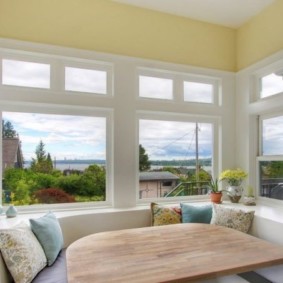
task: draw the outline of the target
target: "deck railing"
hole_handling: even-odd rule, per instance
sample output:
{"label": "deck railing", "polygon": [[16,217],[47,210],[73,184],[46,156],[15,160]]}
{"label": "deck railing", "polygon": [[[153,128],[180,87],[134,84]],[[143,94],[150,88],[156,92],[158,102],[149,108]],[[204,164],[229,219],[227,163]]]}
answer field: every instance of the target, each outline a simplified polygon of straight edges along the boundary
{"label": "deck railing", "polygon": [[207,181],[192,181],[190,182],[182,182],[180,183],[167,194],[164,196],[167,197],[188,196],[191,195],[204,195],[208,194],[209,190],[208,184],[210,183]]}

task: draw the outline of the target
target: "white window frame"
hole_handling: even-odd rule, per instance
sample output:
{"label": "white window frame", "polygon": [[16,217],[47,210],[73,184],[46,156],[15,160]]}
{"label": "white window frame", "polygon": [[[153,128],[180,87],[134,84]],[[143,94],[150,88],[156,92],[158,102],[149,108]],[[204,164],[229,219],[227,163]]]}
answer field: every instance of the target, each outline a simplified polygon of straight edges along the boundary
{"label": "white window frame", "polygon": [[259,169],[260,171],[260,167],[259,165],[261,161],[283,161],[283,152],[282,155],[264,155],[262,154],[263,150],[262,145],[262,124],[263,120],[280,116],[283,116],[283,112],[277,112],[270,114],[264,114],[259,116],[258,123],[258,133],[259,131],[258,140],[259,155],[256,158],[256,187],[258,188],[257,192],[257,196],[260,200],[261,199],[270,203],[282,203],[283,200],[272,199],[265,197],[260,196],[260,174]]}
{"label": "white window frame", "polygon": [[253,73],[250,78],[250,83],[251,87],[250,92],[250,103],[263,100],[272,99],[282,95],[283,93],[283,92],[281,92],[262,98],[261,95],[261,80],[262,78],[271,74],[274,73],[282,72],[282,80],[283,78],[283,59],[277,61],[276,62],[264,67]]}
{"label": "white window frame", "polygon": [[[114,64],[106,61],[100,61],[89,59],[90,60],[84,59],[53,55],[39,53],[35,53],[15,51],[9,51],[0,49],[0,58],[1,62],[0,67],[0,88],[4,88],[12,90],[16,90],[25,92],[27,91],[32,92],[43,93],[46,95],[51,95],[51,92],[58,92],[62,95],[79,95],[103,97],[109,97],[113,96],[113,78]],[[50,87],[48,88],[21,86],[6,85],[2,84],[2,61],[3,59],[27,62],[45,64],[50,65]],[[106,72],[106,94],[101,94],[86,92],[75,91],[71,91],[65,90],[65,67],[69,67],[102,71]]]}
{"label": "white window frame", "polygon": [[[70,61],[72,60],[64,60],[63,65],[64,80],[63,91],[67,93],[67,94],[74,95],[78,94],[79,95],[83,94],[92,96],[103,97],[109,97],[113,96],[113,65],[108,63],[91,62],[93,63],[76,60]],[[106,73],[106,94],[97,93],[93,92],[87,92],[72,90],[66,90],[65,87],[65,68],[68,68],[66,67],[74,68],[90,70],[107,72]]]}
{"label": "white window frame", "polygon": [[[222,87],[221,89],[222,81],[220,78],[210,76],[179,72],[167,70],[149,68],[145,67],[138,67],[136,73],[136,83],[137,81],[136,96],[137,98],[142,100],[159,101],[166,101],[169,103],[180,102],[188,104],[197,104],[205,106],[221,106],[222,100]],[[173,84],[173,92],[172,99],[153,98],[143,97],[139,96],[139,76],[146,76],[172,80]],[[209,84],[213,86],[212,101],[211,103],[201,102],[197,102],[185,101],[184,94],[184,82],[194,82],[198,83]]]}
{"label": "white window frame", "polygon": [[[65,209],[72,209],[97,207],[112,206],[113,202],[113,111],[108,109],[96,109],[92,108],[80,107],[61,107],[57,105],[49,106],[42,106],[24,105],[20,104],[18,105],[14,105],[0,106],[0,116],[2,121],[2,112],[13,112],[34,113],[43,114],[66,115],[77,116],[100,117],[104,117],[106,120],[106,192],[105,190],[106,199],[105,201],[89,202],[82,202],[61,204],[49,204],[47,209],[54,209],[58,210]],[[47,205],[38,204],[40,205],[30,205],[20,206],[20,211],[36,211]],[[0,139],[0,157],[2,161],[2,140],[2,139]],[[2,180],[2,162],[0,164],[0,176]],[[2,193],[2,183],[1,181],[0,187]],[[1,132],[2,130],[2,122],[1,124]],[[19,108],[21,109],[19,112]]]}
{"label": "white window frame", "polygon": [[[111,112],[110,135],[111,143],[107,159],[111,171],[109,175],[110,193],[105,197],[109,198],[109,205],[114,208],[133,207],[140,204],[136,199],[136,192],[138,167],[134,168],[138,161],[136,115],[141,112],[164,116],[166,120],[176,116],[191,117],[192,121],[196,117],[215,120],[216,124],[214,138],[218,137],[214,146],[215,165],[214,169],[217,176],[223,164],[230,164],[226,154],[221,154],[223,139],[229,138],[231,134],[223,132],[222,127],[226,130],[233,121],[229,111],[223,111],[225,107],[232,108],[235,75],[230,72],[221,71],[178,64],[110,54],[96,52],[63,47],[10,40],[0,39],[0,58],[7,58],[8,53],[15,59],[21,58],[26,61],[51,64],[51,88],[46,90],[22,87],[4,86],[0,84],[0,110],[6,111],[27,112],[39,111],[44,113],[52,111],[64,114],[64,108],[71,115],[79,111],[93,113],[97,110]],[[95,66],[105,68],[110,72],[109,87],[109,95],[97,95],[90,93],[70,93],[64,90],[64,66],[76,67]],[[202,78],[217,79],[219,90],[219,103],[214,105],[199,103],[184,102],[182,90],[183,78],[189,76]],[[173,80],[173,100],[168,100],[141,98],[138,95],[138,82],[140,70],[145,75],[153,76],[157,74]],[[84,203],[78,203],[78,207],[82,209],[88,208]],[[91,203],[90,207],[96,207],[97,203]],[[177,202],[177,199],[171,200],[167,203]],[[30,210],[35,208],[31,206],[24,209]],[[148,205],[147,201],[141,205]],[[68,209],[69,205],[63,208]]]}
{"label": "white window frame", "polygon": [[[137,71],[136,86],[137,84],[136,94],[137,92],[137,98],[143,100],[158,101],[156,102],[165,101],[170,102],[175,100],[176,98],[176,92],[175,88],[176,88],[175,78],[174,74],[169,71],[165,70],[159,70],[147,68],[138,68]],[[139,95],[140,83],[140,76],[153,77],[159,79],[165,79],[172,80],[172,99],[148,97],[144,97]]]}
{"label": "white window frame", "polygon": [[220,121],[219,117],[205,116],[200,115],[196,116],[188,115],[182,115],[175,113],[166,114],[162,113],[158,113],[142,111],[137,111],[136,125],[137,133],[136,131],[137,138],[136,157],[137,155],[136,166],[137,170],[136,179],[136,200],[138,204],[142,204],[147,203],[150,201],[167,202],[178,201],[209,200],[209,195],[204,195],[190,196],[188,199],[188,196],[181,197],[167,198],[169,199],[164,198],[142,199],[139,198],[139,136],[139,121],[142,119],[149,120],[170,121],[174,122],[201,123],[207,123],[212,124],[213,143],[212,148],[213,152],[212,161],[212,173],[213,177],[218,176],[219,168],[219,162],[221,153],[220,142]]}
{"label": "white window frame", "polygon": [[[185,76],[181,79],[183,80],[182,87],[183,98],[185,103],[192,103],[197,104],[212,105],[216,106],[220,105],[221,99],[221,90],[220,86],[221,84],[221,80],[217,78],[213,78],[205,76],[187,75],[189,76]],[[184,90],[184,82],[192,82],[199,83],[208,84],[212,85],[213,89],[212,96],[212,101],[211,103],[207,102],[197,102],[185,101],[184,95],[185,97]]]}

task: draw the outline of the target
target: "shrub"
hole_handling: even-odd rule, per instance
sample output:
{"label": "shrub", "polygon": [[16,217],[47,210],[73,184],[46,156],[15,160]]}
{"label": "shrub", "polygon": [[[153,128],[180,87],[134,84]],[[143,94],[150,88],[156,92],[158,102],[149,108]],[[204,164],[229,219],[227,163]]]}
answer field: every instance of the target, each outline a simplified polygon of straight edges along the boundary
{"label": "shrub", "polygon": [[55,203],[66,203],[75,202],[75,198],[72,196],[63,191],[63,190],[55,188],[45,188],[47,189],[42,189],[35,192],[35,197],[38,201],[40,203],[50,204]]}

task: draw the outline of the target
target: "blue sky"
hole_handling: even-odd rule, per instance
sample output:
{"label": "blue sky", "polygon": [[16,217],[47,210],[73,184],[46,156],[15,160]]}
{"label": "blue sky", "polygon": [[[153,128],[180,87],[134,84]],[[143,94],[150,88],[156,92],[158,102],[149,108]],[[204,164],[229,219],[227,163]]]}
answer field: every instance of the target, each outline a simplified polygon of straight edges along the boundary
{"label": "blue sky", "polygon": [[[140,129],[139,133],[140,139],[140,143],[146,150],[151,160],[168,160],[172,159],[179,160],[190,159],[195,158],[195,136],[196,124],[187,122],[173,122],[153,120],[140,120]],[[212,124],[199,123],[199,158],[205,158],[212,156]]]}
{"label": "blue sky", "polygon": [[21,113],[12,112],[3,112],[3,119],[6,121],[10,121],[19,135],[22,143],[22,148],[25,160],[29,160],[33,157],[35,157],[35,150],[41,139],[45,145],[45,150],[50,153],[53,159],[56,158],[57,160],[66,159],[105,159],[106,155],[105,143],[106,137],[106,118],[101,118],[78,116],[57,115],[43,114]]}

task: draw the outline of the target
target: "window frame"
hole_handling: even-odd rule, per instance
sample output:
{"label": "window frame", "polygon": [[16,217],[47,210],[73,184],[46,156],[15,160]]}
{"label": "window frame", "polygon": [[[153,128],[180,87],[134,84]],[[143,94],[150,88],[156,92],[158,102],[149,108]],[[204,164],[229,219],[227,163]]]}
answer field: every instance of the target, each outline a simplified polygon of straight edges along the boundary
{"label": "window frame", "polygon": [[[113,96],[113,65],[109,63],[103,62],[98,62],[94,61],[92,62],[88,62],[77,60],[64,60],[63,63],[63,68],[62,72],[64,73],[64,80],[63,91],[70,95],[80,95],[82,94],[91,96],[104,97],[109,97]],[[65,79],[66,81],[65,71],[67,67],[71,68],[84,69],[88,70],[101,71],[106,72],[106,94],[104,94],[93,92],[88,92],[73,90],[66,90],[65,87]]]}
{"label": "window frame", "polygon": [[[25,106],[21,105],[19,112],[18,105],[12,105],[8,106],[0,106],[0,117],[2,121],[2,112],[16,112],[44,114],[64,115],[77,116],[98,117],[102,117],[106,119],[106,188],[106,192],[105,190],[106,200],[105,201],[89,202],[66,203],[54,204],[48,204],[48,209],[64,210],[69,209],[76,209],[84,207],[85,208],[112,206],[113,204],[113,144],[113,111],[109,109],[89,108],[75,107],[45,106],[39,107],[37,104],[35,108],[33,105]],[[41,204],[36,204],[34,205],[28,205],[18,206],[21,211],[36,211],[41,209],[47,205]],[[2,161],[2,140],[2,139],[0,139],[0,157]],[[2,162],[0,164],[0,176],[2,180]],[[1,181],[0,187],[2,193],[2,183]],[[2,130],[2,122],[1,124],[1,132]]]}
{"label": "window frame", "polygon": [[[188,76],[184,76],[182,79],[183,82],[182,87],[183,99],[185,103],[200,104],[206,105],[210,106],[209,105],[215,106],[216,105],[220,105],[221,99],[221,94],[220,87],[221,83],[219,79],[203,76],[190,75]],[[186,82],[199,83],[212,85],[213,90],[212,91],[212,102],[191,101],[185,101],[184,84]]]}
{"label": "window frame", "polygon": [[[182,103],[194,105],[209,106],[221,106],[222,102],[222,80],[218,77],[214,77],[206,75],[202,75],[190,72],[179,72],[171,70],[160,69],[156,69],[145,67],[138,67],[136,73],[136,80],[137,84],[136,93],[137,98],[143,100],[168,102],[169,103],[181,102]],[[146,76],[159,78],[163,79],[171,79],[173,83],[173,90],[172,99],[141,97],[139,94],[139,76]],[[213,89],[212,94],[212,102],[188,101],[185,100],[184,87],[184,82],[191,82],[207,84],[212,85]]]}
{"label": "window frame", "polygon": [[250,80],[251,89],[250,90],[250,103],[259,101],[263,101],[271,99],[273,99],[279,96],[279,97],[283,95],[283,91],[269,96],[263,97],[261,97],[261,92],[262,88],[261,79],[264,77],[269,75],[280,71],[280,74],[282,71],[282,81],[283,79],[283,59],[281,59],[256,71],[251,75]]}
{"label": "window frame", "polygon": [[[0,96],[1,106],[4,111],[20,111],[29,112],[25,109],[30,109],[30,112],[42,109],[58,110],[58,114],[63,114],[64,108],[68,109],[71,116],[78,109],[91,112],[98,110],[111,112],[111,144],[109,164],[111,170],[110,191],[110,203],[102,206],[117,208],[144,205],[148,205],[148,201],[143,204],[136,202],[136,175],[138,171],[134,164],[138,164],[136,126],[136,115],[139,111],[172,117],[176,115],[206,118],[212,117],[218,124],[217,140],[218,144],[213,145],[217,148],[218,153],[216,165],[220,168],[224,159],[225,164],[229,163],[225,154],[221,155],[223,139],[227,138],[233,142],[229,134],[225,132],[229,124],[235,122],[228,111],[223,111],[225,107],[234,107],[229,96],[233,96],[235,75],[230,72],[220,71],[204,68],[199,68],[191,66],[111,54],[97,52],[93,50],[89,51],[64,47],[0,39],[0,58],[7,58],[7,53],[17,58],[22,57],[25,62],[29,58],[33,58],[39,63],[51,63],[51,85],[49,90],[22,87],[4,86],[0,84]],[[107,66],[111,75],[111,96],[97,95],[90,93],[74,93],[70,95],[64,89],[64,65],[71,62],[76,67],[91,65]],[[182,76],[188,76],[216,79],[219,83],[219,105],[208,105],[184,102],[182,91]],[[174,79],[173,86],[174,100],[167,100],[140,98],[138,94],[138,70],[145,70],[155,72],[160,71],[164,75]],[[79,203],[77,208],[84,209],[91,207],[96,207],[95,203],[86,206]],[[27,211],[36,210],[34,207],[25,207]],[[71,206],[64,206],[64,209],[72,210]],[[177,198],[166,202],[178,202]],[[42,210],[42,206],[36,209]]]}
{"label": "window frame", "polygon": [[212,172],[212,176],[217,176],[219,171],[221,151],[220,145],[221,135],[221,120],[219,117],[209,116],[205,116],[199,115],[197,116],[174,113],[167,114],[161,113],[157,113],[146,111],[137,111],[136,120],[136,131],[137,140],[136,153],[137,157],[136,164],[137,171],[136,178],[136,202],[139,204],[144,204],[150,201],[167,202],[178,201],[182,201],[209,200],[209,195],[203,195],[189,196],[169,198],[170,199],[162,198],[150,198],[140,199],[139,188],[139,124],[139,120],[150,120],[165,121],[194,123],[207,123],[212,124]]}
{"label": "window frame", "polygon": [[[275,113],[271,113],[259,115],[258,122],[258,154],[256,158],[256,186],[258,189],[256,190],[256,194],[258,198],[270,203],[279,203],[283,201],[283,200],[274,199],[261,196],[260,193],[261,188],[260,187],[260,162],[263,161],[282,161],[283,163],[283,153],[280,155],[263,155],[263,150],[262,139],[263,141],[262,132],[263,120],[273,118],[280,116],[283,116],[283,112],[273,112]],[[272,98],[274,98],[273,95]]]}

